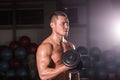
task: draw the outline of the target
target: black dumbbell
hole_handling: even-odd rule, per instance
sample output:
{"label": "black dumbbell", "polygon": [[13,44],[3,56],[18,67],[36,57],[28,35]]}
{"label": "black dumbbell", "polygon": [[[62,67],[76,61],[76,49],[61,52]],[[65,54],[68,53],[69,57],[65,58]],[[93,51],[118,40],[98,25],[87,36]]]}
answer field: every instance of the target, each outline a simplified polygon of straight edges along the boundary
{"label": "black dumbbell", "polygon": [[74,49],[70,50],[69,50],[64,53],[62,57],[62,60],[63,64],[69,67],[75,67],[72,69],[68,71],[72,72],[75,72],[81,70],[82,66],[82,62],[80,57],[80,53],[77,53],[76,50],[72,50]]}

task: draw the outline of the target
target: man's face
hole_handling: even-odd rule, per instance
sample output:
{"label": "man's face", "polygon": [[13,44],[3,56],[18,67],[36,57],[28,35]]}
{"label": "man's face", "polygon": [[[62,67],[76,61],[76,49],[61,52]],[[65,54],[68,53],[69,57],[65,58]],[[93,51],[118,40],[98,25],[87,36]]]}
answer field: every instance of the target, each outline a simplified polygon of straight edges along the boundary
{"label": "man's face", "polygon": [[58,16],[58,17],[55,22],[55,26],[54,29],[55,27],[54,31],[58,34],[62,36],[67,36],[68,35],[69,27],[69,23],[68,18],[67,18],[63,16]]}

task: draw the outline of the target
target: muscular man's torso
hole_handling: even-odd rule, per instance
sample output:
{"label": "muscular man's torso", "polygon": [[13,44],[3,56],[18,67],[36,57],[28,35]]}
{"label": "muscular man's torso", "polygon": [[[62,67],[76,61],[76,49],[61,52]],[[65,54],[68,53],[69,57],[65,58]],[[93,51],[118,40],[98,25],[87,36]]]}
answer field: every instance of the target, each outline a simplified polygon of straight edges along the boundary
{"label": "muscular man's torso", "polygon": [[[72,48],[68,42],[63,43],[65,42],[63,42],[59,45],[54,43],[53,48],[52,54],[51,57],[51,65],[50,63],[51,66],[49,67],[57,68],[60,64],[61,66],[62,62],[61,59],[63,54],[68,50],[72,49]],[[69,73],[68,72],[64,72],[60,74],[52,79],[53,80],[69,80]]]}
{"label": "muscular man's torso", "polygon": [[[56,68],[60,66],[62,64],[63,64],[61,59],[63,54],[65,54],[66,51],[71,49],[75,49],[74,48],[73,44],[67,41],[63,42],[62,42],[59,44],[58,44],[54,42],[48,38],[46,41],[45,39],[45,43],[47,43],[51,45],[52,47],[51,59],[50,63],[48,67],[52,68]],[[69,75],[69,72],[67,71],[65,72],[64,72],[55,77],[49,80],[70,80],[69,77],[70,79]],[[71,79],[74,80],[78,80],[76,79]]]}

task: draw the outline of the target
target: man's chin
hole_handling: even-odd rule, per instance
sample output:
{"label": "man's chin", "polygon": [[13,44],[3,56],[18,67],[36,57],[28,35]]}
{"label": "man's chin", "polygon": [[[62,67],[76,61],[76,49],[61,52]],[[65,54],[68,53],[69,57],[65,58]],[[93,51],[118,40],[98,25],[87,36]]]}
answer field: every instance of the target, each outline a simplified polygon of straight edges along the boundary
{"label": "man's chin", "polygon": [[69,34],[65,34],[65,37],[69,36],[67,35]]}
{"label": "man's chin", "polygon": [[66,32],[61,36],[67,37],[68,36],[68,32]]}

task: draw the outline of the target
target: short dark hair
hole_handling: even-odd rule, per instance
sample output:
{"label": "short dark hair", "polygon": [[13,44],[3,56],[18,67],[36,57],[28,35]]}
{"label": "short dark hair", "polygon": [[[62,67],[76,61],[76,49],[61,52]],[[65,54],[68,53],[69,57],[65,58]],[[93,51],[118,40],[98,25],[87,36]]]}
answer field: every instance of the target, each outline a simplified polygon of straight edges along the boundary
{"label": "short dark hair", "polygon": [[63,16],[67,18],[68,18],[66,13],[62,11],[54,11],[50,16],[50,22],[54,16],[55,17],[57,18],[59,16]]}

